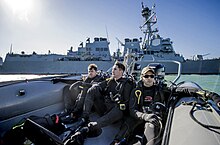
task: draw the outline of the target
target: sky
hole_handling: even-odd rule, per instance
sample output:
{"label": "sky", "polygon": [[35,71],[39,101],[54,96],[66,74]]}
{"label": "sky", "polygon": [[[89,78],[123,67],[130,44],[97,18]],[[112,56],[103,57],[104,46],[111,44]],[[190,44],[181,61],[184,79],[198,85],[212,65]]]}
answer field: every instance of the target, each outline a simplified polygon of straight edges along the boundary
{"label": "sky", "polygon": [[186,58],[191,58],[196,54],[209,54],[205,58],[220,58],[220,46],[218,43],[220,40],[220,0],[0,0],[0,57],[5,58],[6,53],[10,51],[11,43],[13,53],[21,53],[22,50],[27,54],[32,54],[34,50],[37,54],[47,54],[50,49],[50,53],[67,54],[67,51],[72,45],[75,51],[81,42],[85,42],[87,38],[102,37],[108,38],[110,42],[110,48],[111,54],[117,49],[122,47],[118,43],[116,37],[123,42],[125,38],[136,38],[145,37],[139,27],[143,24],[144,20],[141,14],[141,2],[150,7],[155,3],[156,7],[157,23],[155,27],[159,29],[159,34],[164,38],[170,38],[173,42],[173,46],[176,52],[181,54]]}

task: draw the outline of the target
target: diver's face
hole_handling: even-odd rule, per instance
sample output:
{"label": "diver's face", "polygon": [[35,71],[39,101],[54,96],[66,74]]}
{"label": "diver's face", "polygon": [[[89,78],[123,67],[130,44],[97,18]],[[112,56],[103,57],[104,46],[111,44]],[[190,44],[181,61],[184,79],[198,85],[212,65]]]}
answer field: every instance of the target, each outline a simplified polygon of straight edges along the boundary
{"label": "diver's face", "polygon": [[118,79],[122,77],[123,73],[123,70],[118,68],[117,64],[116,66],[115,64],[112,68],[112,76],[114,79]]}
{"label": "diver's face", "polygon": [[143,74],[142,79],[144,86],[149,87],[153,86],[155,81],[154,77],[155,79],[155,75],[150,71],[148,72],[144,75]]}
{"label": "diver's face", "polygon": [[89,71],[88,69],[88,77],[90,78],[94,78],[97,74],[97,73],[94,69],[90,69]]}

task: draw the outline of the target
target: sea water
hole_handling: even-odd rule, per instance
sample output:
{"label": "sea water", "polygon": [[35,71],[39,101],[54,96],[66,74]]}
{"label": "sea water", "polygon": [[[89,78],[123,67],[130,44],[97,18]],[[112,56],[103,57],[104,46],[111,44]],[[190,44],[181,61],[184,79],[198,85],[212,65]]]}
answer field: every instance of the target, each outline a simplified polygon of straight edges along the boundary
{"label": "sea water", "polygon": [[[203,88],[203,89],[215,92],[219,94],[220,94],[220,74],[218,75],[196,75],[192,74],[194,75],[181,75],[181,76],[177,82],[187,81],[191,81],[195,82]],[[20,80],[31,79],[35,78],[48,77],[48,75],[0,75],[0,82],[12,80]],[[168,81],[172,81],[177,76],[173,75],[166,75],[165,78]]]}
{"label": "sea water", "polygon": [[[178,83],[184,81],[190,81],[195,82],[201,87],[206,90],[212,91],[218,93],[220,96],[220,74],[218,75],[197,75],[194,74],[190,75],[181,75],[181,76],[177,82]],[[165,79],[170,81],[174,79],[175,77],[175,75],[167,75],[165,78]]]}

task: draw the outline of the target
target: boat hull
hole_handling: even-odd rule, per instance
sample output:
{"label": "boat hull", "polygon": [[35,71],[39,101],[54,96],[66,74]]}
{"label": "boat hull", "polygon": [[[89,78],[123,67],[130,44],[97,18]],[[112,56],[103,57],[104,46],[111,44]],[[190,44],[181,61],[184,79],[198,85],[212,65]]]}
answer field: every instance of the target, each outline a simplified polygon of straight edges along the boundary
{"label": "boat hull", "polygon": [[89,64],[93,63],[98,65],[98,69],[101,70],[106,71],[113,66],[114,62],[112,61],[11,61],[9,62],[4,62],[0,69],[0,73],[5,74],[13,74],[17,73],[24,74],[58,74],[65,73],[76,74],[80,74],[87,73],[87,68]]}
{"label": "boat hull", "polygon": [[[87,68],[90,63],[94,63],[98,65],[98,69],[101,70],[106,71],[113,66],[114,62],[112,61],[5,61],[1,67],[0,65],[0,73],[3,74],[18,74],[16,73],[23,74],[58,74],[65,73],[78,74],[87,73]],[[213,60],[191,61],[186,61],[181,63],[182,65],[182,74],[220,74],[220,59],[213,59]],[[174,74],[176,73],[178,69],[178,65],[177,64],[159,61],[153,61],[156,62],[163,63],[165,66],[167,75],[168,74]],[[140,61],[137,63],[140,63],[142,67],[147,66],[150,62],[151,61],[144,62]]]}
{"label": "boat hull", "polygon": [[[57,83],[53,83],[52,79],[37,79],[28,81],[12,82],[9,86],[8,82],[5,86],[0,86],[0,96],[1,100],[0,105],[0,140],[6,131],[7,131],[13,126],[18,123],[21,119],[26,118],[32,115],[43,116],[47,114],[53,115],[51,114],[62,112],[64,109],[64,97],[69,94],[67,90],[69,87],[69,85],[61,82]],[[171,107],[172,113],[169,112],[164,134],[163,132],[163,139],[162,145],[166,145],[164,143],[171,145],[183,144],[192,145],[196,144],[200,145],[204,145],[209,144],[216,145],[220,143],[220,139],[219,129],[217,133],[209,130],[200,125],[196,122],[190,117],[190,111],[192,108],[192,102],[202,102],[198,98],[194,98],[185,96],[175,103],[175,107]],[[119,122],[103,128],[102,129],[102,134],[95,138],[87,138],[84,144],[86,145],[95,144],[99,145],[106,144],[110,144],[113,139],[115,135],[119,130],[120,126],[120,122]],[[211,112],[210,109],[198,109],[194,113],[194,115],[201,123],[215,126],[219,126],[220,117],[216,110],[211,106],[216,106],[212,104],[210,107],[212,110]],[[192,87],[200,87],[195,84],[189,83],[184,83],[179,87],[186,87],[190,85]],[[97,116],[98,115],[94,116],[90,116],[91,121],[95,121]],[[211,100],[210,103],[214,103]]]}
{"label": "boat hull", "polygon": [[189,73],[198,74],[220,74],[220,59],[215,59],[211,60],[205,60],[191,61],[187,61],[182,63],[182,69],[183,69],[182,73],[185,74],[191,74]]}
{"label": "boat hull", "polygon": [[[182,68],[181,69],[181,74],[220,74],[220,59],[215,59],[211,60],[206,60],[190,61],[186,61],[181,63]],[[161,63],[165,66],[165,73],[168,74],[176,74],[178,71],[178,64],[176,63],[171,62],[173,61],[168,62],[160,61],[156,61],[154,62]],[[142,68],[146,66],[150,63],[153,63],[151,62],[141,62],[141,61],[137,63],[140,63],[142,67]]]}

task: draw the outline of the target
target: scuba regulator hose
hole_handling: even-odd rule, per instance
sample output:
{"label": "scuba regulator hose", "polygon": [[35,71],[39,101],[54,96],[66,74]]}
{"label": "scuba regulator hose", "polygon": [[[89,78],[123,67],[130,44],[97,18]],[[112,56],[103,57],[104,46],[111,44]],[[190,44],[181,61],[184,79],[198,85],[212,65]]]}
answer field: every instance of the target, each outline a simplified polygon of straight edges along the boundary
{"label": "scuba regulator hose", "polygon": [[220,126],[216,126],[204,124],[197,119],[195,118],[194,113],[197,109],[195,108],[199,106],[198,105],[201,107],[208,107],[206,106],[210,104],[206,102],[204,103],[194,103],[192,108],[189,113],[190,113],[190,117],[197,123],[205,128],[206,128],[211,131],[216,132],[214,133],[220,134],[220,132],[219,132],[213,129],[220,129]]}

